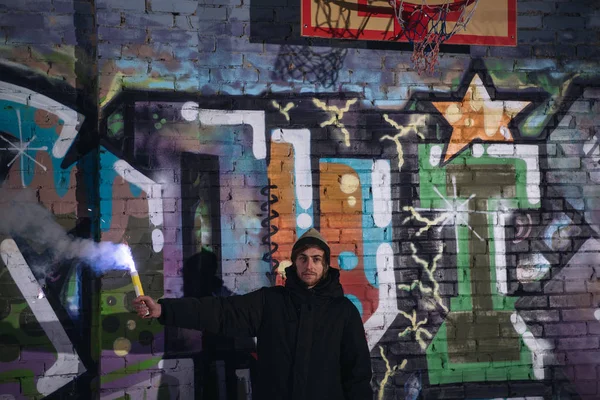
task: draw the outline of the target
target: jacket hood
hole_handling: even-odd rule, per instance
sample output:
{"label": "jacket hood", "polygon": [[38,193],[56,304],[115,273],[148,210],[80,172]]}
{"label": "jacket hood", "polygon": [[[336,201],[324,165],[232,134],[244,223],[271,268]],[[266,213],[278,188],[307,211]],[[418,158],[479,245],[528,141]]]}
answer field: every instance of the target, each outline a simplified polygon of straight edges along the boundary
{"label": "jacket hood", "polygon": [[342,286],[339,280],[340,274],[336,268],[330,268],[328,272],[312,289],[308,289],[306,284],[298,277],[296,266],[293,265],[285,269],[286,277],[285,287],[293,291],[302,293],[303,292],[307,293],[312,290],[316,295],[328,297],[339,297],[344,295]]}
{"label": "jacket hood", "polygon": [[294,264],[297,254],[302,250],[304,246],[311,245],[316,246],[320,248],[324,251],[324,259],[326,263],[327,269],[330,265],[330,248],[327,242],[315,228],[311,228],[302,235],[294,244],[292,250],[291,259]]}

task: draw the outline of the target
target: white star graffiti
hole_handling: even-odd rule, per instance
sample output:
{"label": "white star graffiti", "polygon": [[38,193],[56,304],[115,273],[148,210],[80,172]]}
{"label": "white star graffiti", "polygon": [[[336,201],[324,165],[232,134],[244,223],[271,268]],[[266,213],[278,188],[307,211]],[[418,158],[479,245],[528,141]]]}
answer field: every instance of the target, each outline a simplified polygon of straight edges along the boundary
{"label": "white star graffiti", "polygon": [[[459,204],[456,200],[458,200],[456,182],[455,177],[452,177],[453,191],[454,201],[451,201],[442,194],[437,187],[432,188],[435,192],[443,201],[449,207],[440,209],[426,208],[422,208],[404,207],[403,210],[411,212],[412,216],[406,219],[414,218],[421,222],[425,222],[427,225],[417,232],[418,236],[433,226],[438,225],[441,221],[440,229],[448,223],[454,223],[456,237],[458,238],[458,226],[465,226],[481,241],[485,241],[469,224],[466,214],[476,213],[485,214],[496,214],[497,212],[478,211],[469,209],[468,204],[476,195],[472,194],[465,200]],[[439,212],[444,213],[434,220],[430,220],[420,215],[420,211]]]}
{"label": "white star graffiti", "polygon": [[45,171],[47,171],[47,167],[42,164],[29,154],[26,151],[48,151],[48,146],[36,147],[28,147],[36,138],[35,134],[28,142],[23,142],[21,115],[20,110],[16,110],[19,130],[19,141],[18,145],[12,142],[3,136],[0,136],[0,138],[12,147],[6,147],[0,148],[0,151],[15,151],[17,153],[7,165],[9,167],[14,164],[17,159],[20,159],[21,165],[21,175],[23,187],[26,187],[24,177],[25,167],[24,163],[25,157],[32,161]]}

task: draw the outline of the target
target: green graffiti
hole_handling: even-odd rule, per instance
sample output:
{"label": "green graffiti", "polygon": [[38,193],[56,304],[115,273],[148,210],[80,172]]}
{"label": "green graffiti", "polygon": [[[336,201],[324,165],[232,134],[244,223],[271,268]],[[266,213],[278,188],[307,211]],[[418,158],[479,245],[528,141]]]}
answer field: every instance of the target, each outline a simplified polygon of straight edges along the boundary
{"label": "green graffiti", "polygon": [[[120,287],[113,289],[103,289],[100,296],[101,302],[101,345],[103,350],[115,350],[120,355],[116,349],[115,343],[121,340],[126,340],[130,343],[140,343],[150,349],[151,342],[156,335],[163,331],[163,327],[155,320],[148,320],[140,319],[136,314],[131,303],[135,296],[134,288],[129,276],[122,277],[126,273],[119,273],[120,277],[117,278],[113,275],[106,275],[104,279],[108,279],[111,285],[117,285]],[[150,292],[147,278],[142,280],[146,292]]]}
{"label": "green graffiti", "polygon": [[0,373],[0,383],[6,383],[13,382],[21,384],[21,390],[24,395],[28,397],[41,396],[42,394],[38,392],[35,382],[35,376],[31,370],[23,369],[16,369]]}
{"label": "green graffiti", "polygon": [[120,138],[124,135],[125,125],[124,121],[124,117],[122,113],[114,113],[109,116],[107,125],[108,131],[108,136],[111,138],[116,139]]}
{"label": "green graffiti", "polygon": [[[456,257],[458,295],[450,299],[450,312],[427,350],[427,357],[430,383],[435,384],[470,381],[511,380],[532,379],[533,375],[531,353],[514,329],[511,321],[517,298],[506,295],[506,276],[497,277],[498,266],[505,275],[505,265],[497,265],[499,257],[504,257],[503,225],[499,220],[511,210],[539,208],[539,194],[530,187],[540,182],[535,180],[537,164],[533,165],[513,155],[506,156],[481,154],[492,147],[480,146],[477,158],[465,152],[441,169],[432,157],[432,149],[437,145],[419,145],[420,173],[420,208],[415,210],[435,210],[448,217],[434,220],[427,229],[432,229],[434,224],[450,226],[454,224]],[[441,153],[438,145],[434,153]]]}
{"label": "green graffiti", "polygon": [[[154,126],[157,130],[162,128],[166,123],[167,122],[165,118],[163,118],[159,120],[161,121],[155,122]],[[159,119],[159,115],[157,114],[153,114],[153,118],[154,120],[158,120]]]}
{"label": "green graffiti", "polygon": [[106,384],[125,377],[133,373],[145,370],[154,368],[158,368],[158,364],[161,360],[163,358],[159,356],[148,359],[138,363],[131,364],[124,368],[116,370],[101,376],[100,379],[101,384]]}

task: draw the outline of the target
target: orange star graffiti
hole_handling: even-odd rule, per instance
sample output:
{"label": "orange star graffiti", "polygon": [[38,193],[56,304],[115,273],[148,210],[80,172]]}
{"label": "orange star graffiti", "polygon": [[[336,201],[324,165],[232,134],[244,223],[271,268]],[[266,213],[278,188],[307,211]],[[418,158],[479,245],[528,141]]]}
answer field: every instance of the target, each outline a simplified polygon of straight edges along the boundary
{"label": "orange star graffiti", "polygon": [[444,155],[444,163],[458,155],[474,141],[479,140],[486,142],[514,142],[514,137],[509,128],[510,121],[526,107],[531,103],[527,101],[492,100],[487,90],[479,76],[475,75],[462,101],[458,102],[432,102],[433,106],[442,114],[452,127],[452,133]]}

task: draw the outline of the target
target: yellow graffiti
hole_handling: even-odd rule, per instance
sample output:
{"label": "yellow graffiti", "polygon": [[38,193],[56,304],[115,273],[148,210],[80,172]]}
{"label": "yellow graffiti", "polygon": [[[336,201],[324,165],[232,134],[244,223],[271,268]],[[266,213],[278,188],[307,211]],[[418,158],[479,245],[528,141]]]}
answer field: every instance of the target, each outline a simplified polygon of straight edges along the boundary
{"label": "yellow graffiti", "polygon": [[401,169],[404,163],[404,153],[402,143],[400,142],[400,138],[405,136],[414,131],[421,139],[425,138],[423,134],[417,131],[416,127],[425,125],[426,120],[426,116],[419,116],[417,120],[413,122],[406,126],[403,126],[394,121],[386,114],[383,115],[385,121],[387,122],[399,132],[395,136],[385,135],[379,139],[381,141],[386,140],[390,140],[395,143],[398,156],[398,168]]}
{"label": "yellow graffiti", "polygon": [[443,213],[438,217],[432,220],[422,216],[414,207],[406,206],[402,208],[405,211],[409,211],[412,215],[411,217],[407,217],[403,222],[404,225],[409,219],[413,218],[419,222],[425,223],[427,225],[421,228],[415,235],[420,236],[424,232],[428,230],[432,227],[447,219],[450,215],[450,213]]}
{"label": "yellow graffiti", "polygon": [[421,336],[423,335],[430,339],[432,338],[432,334],[426,329],[421,326],[427,323],[427,318],[417,322],[417,317],[416,310],[412,310],[412,315],[400,310],[399,313],[409,320],[411,322],[412,326],[406,328],[403,332],[399,333],[399,337],[403,337],[410,333],[410,332],[414,332],[416,341],[417,341],[422,349],[426,349],[427,345]]}
{"label": "yellow graffiti", "polygon": [[398,289],[406,291],[411,291],[417,287],[418,287],[421,292],[425,294],[432,294],[433,292],[431,288],[428,288],[424,286],[422,282],[418,280],[414,280],[411,285],[404,285],[402,284],[398,285]]}
{"label": "yellow graffiti", "polygon": [[350,145],[350,134],[349,132],[341,121],[344,115],[349,109],[350,107],[358,101],[358,99],[352,99],[347,101],[345,107],[341,109],[336,106],[329,106],[324,102],[318,99],[313,99],[313,103],[318,107],[330,114],[330,119],[320,124],[321,127],[329,126],[330,125],[339,128],[344,135],[345,139],[344,142],[347,147],[351,146]]}
{"label": "yellow graffiti", "polygon": [[385,387],[390,377],[394,375],[399,371],[404,369],[406,367],[407,361],[405,358],[402,362],[401,365],[397,365],[392,368],[387,358],[384,353],[383,347],[379,346],[381,356],[385,363],[386,367],[386,372],[379,386],[378,400],[382,400],[384,395]]}
{"label": "yellow graffiti", "polygon": [[102,88],[100,95],[100,99],[99,106],[103,107],[116,97],[118,93],[122,90],[123,84],[123,80],[124,76],[122,72],[118,71],[110,78],[106,73],[101,79]]}
{"label": "yellow graffiti", "polygon": [[[423,293],[432,295],[436,302],[438,304],[448,313],[448,309],[443,302],[441,297],[439,293],[439,284],[435,278],[434,274],[437,268],[437,262],[441,259],[442,255],[443,247],[440,247],[438,254],[432,259],[431,265],[425,260],[424,260],[417,255],[417,250],[414,244],[410,243],[412,253],[412,257],[415,262],[423,267],[424,270],[432,284],[433,288],[429,290],[423,292]],[[406,285],[400,285],[399,288],[405,290]],[[424,287],[420,281],[418,284],[419,288]]]}
{"label": "yellow graffiti", "polygon": [[285,107],[282,107],[277,101],[273,100],[271,103],[273,107],[280,111],[281,114],[285,116],[285,117],[288,122],[290,121],[290,117],[289,112],[295,105],[291,102],[287,103]]}

